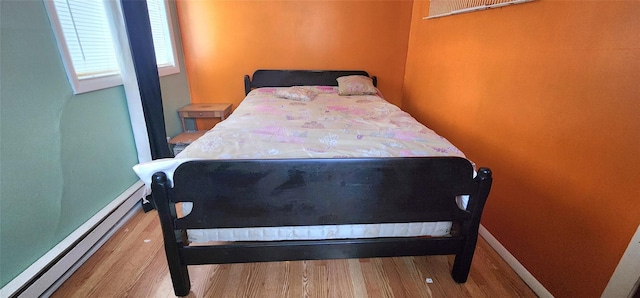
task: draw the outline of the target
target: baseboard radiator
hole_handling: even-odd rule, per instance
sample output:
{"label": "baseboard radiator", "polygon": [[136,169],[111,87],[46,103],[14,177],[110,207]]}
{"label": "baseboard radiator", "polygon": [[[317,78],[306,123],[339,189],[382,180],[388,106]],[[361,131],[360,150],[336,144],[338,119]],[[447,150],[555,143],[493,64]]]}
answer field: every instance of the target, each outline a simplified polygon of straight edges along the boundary
{"label": "baseboard radiator", "polygon": [[138,181],[63,240],[0,290],[0,297],[48,297],[66,280],[123,225],[141,208],[139,202],[144,194],[143,182]]}

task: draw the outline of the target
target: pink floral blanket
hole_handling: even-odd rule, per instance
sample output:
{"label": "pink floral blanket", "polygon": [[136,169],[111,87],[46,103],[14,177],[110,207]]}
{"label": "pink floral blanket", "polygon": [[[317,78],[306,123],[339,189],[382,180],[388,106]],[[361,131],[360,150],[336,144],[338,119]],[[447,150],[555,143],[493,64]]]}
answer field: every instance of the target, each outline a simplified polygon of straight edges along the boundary
{"label": "pink floral blanket", "polygon": [[440,156],[456,156],[465,157],[463,153],[445,139],[418,122],[407,113],[376,95],[348,96],[340,96],[337,92],[337,87],[323,86],[308,87],[317,94],[310,102],[276,97],[276,91],[280,88],[261,88],[251,91],[229,118],[216,126],[181,152],[176,158],[237,159],[296,158],[379,157]]}

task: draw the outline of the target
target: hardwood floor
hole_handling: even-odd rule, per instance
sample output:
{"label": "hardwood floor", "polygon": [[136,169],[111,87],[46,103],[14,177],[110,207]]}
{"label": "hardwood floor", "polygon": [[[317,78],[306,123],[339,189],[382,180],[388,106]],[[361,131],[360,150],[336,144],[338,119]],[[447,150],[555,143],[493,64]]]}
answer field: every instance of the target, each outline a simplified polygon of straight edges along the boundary
{"label": "hardwood floor", "polygon": [[[454,256],[438,256],[280,262],[189,266],[192,288],[188,297],[537,297],[530,289],[481,237],[477,246],[469,279],[465,284],[456,284],[449,275]],[[165,258],[158,218],[155,210],[145,214],[141,210],[57,290],[52,297],[175,297]],[[433,283],[425,282],[428,277]]]}

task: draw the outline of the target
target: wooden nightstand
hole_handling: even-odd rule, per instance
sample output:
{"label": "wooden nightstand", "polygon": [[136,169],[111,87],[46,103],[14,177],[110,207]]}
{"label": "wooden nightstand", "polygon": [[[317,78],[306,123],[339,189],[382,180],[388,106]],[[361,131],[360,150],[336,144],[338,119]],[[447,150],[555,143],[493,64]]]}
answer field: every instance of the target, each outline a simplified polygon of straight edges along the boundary
{"label": "wooden nightstand", "polygon": [[[223,120],[230,115],[232,108],[232,104],[226,103],[212,103],[208,104],[194,104],[188,105],[178,109],[178,113],[182,123],[183,131],[187,131],[185,124],[185,118],[219,118]],[[197,130],[197,122],[195,125],[195,130]]]}
{"label": "wooden nightstand", "polygon": [[184,132],[171,139],[168,143],[171,148],[173,152],[174,156],[181,152],[187,146],[203,135],[208,131],[205,130],[200,130],[198,131]]}
{"label": "wooden nightstand", "polygon": [[185,118],[219,118],[223,120],[231,114],[232,104],[226,103],[213,103],[211,104],[193,104],[182,107],[177,111],[181,120],[183,132],[171,139],[168,142],[174,154],[174,156],[181,152],[184,148],[203,135],[208,131],[206,130],[198,130],[196,122],[194,126],[195,130],[186,131]]}

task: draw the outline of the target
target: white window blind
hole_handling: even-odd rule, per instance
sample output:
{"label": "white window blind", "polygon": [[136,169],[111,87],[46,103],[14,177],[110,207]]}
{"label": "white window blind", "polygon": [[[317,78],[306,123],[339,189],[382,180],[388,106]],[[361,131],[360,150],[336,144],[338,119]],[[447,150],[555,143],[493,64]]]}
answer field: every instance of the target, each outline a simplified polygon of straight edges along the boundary
{"label": "white window blind", "polygon": [[506,6],[508,5],[529,2],[534,0],[430,0],[429,9],[429,15],[422,19],[428,19],[464,13],[481,10]]}
{"label": "white window blind", "polygon": [[[105,9],[103,1],[89,0],[45,0],[45,2],[69,78],[75,93],[81,93],[115,86],[122,83],[119,74],[119,68],[112,39],[111,28],[108,21],[109,15]],[[164,0],[147,0],[149,14],[157,63],[160,76],[179,72],[173,39],[171,20]]]}
{"label": "white window blind", "polygon": [[167,16],[167,11],[165,7],[165,2],[162,0],[147,0],[148,11],[151,25],[154,44],[156,59],[158,67],[166,67],[174,65],[174,52],[171,32],[169,26],[169,22]]}
{"label": "white window blind", "polygon": [[64,40],[71,59],[74,72],[79,80],[117,74],[119,73],[118,64],[115,55],[109,25],[107,21],[105,9],[102,1],[80,1],[54,0],[55,9],[57,13]]}

